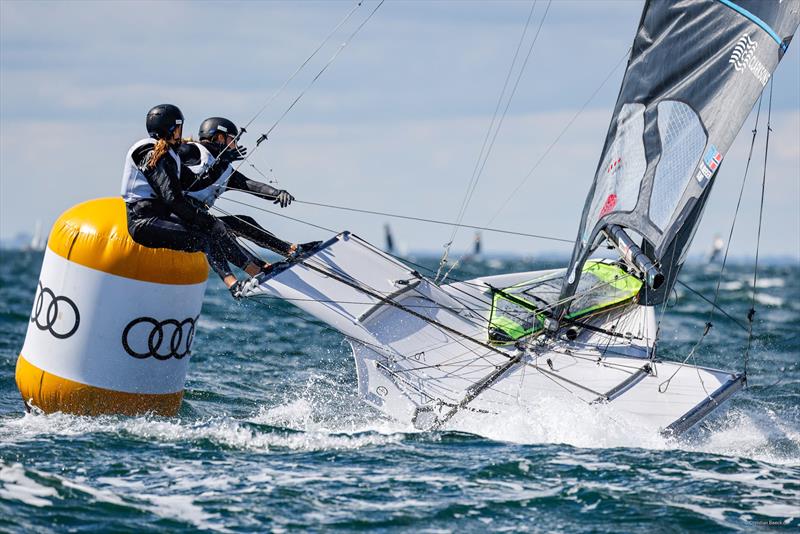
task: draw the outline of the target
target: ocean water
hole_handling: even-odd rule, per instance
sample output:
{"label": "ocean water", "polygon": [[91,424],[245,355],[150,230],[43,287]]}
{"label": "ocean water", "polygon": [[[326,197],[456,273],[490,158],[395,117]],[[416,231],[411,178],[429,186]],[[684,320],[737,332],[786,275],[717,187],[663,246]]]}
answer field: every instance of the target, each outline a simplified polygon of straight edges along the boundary
{"label": "ocean water", "polygon": [[[0,531],[23,532],[109,531],[116,532],[217,530],[231,532],[359,530],[442,532],[500,531],[563,532],[798,531],[800,524],[800,267],[795,264],[762,266],[757,289],[756,334],[750,362],[750,386],[680,440],[670,440],[626,426],[602,424],[590,407],[554,403],[477,428],[474,434],[446,431],[420,433],[384,418],[357,399],[354,363],[343,339],[283,301],[234,303],[216,279],[210,284],[196,335],[184,403],[178,417],[90,417],[26,414],[14,382],[15,361],[24,340],[42,257],[40,253],[0,252]],[[679,285],[662,324],[661,357],[681,360],[701,334],[710,306]],[[747,334],[716,313],[713,329],[698,351],[700,364],[740,371]],[[752,265],[731,265],[723,278],[719,302],[732,316],[744,321],[752,293]],[[511,260],[467,264],[460,277],[552,267],[553,263]],[[720,267],[689,265],[681,278],[704,295],[712,296]]]}

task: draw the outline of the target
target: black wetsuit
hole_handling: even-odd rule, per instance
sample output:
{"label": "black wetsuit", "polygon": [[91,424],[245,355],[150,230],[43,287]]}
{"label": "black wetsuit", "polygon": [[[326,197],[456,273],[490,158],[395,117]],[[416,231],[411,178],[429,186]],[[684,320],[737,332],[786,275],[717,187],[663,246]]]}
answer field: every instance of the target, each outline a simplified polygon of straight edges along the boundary
{"label": "black wetsuit", "polygon": [[181,181],[196,178],[183,164],[179,170],[175,160],[168,154],[162,157],[152,169],[145,169],[143,163],[153,149],[153,145],[146,145],[133,152],[133,161],[142,171],[157,197],[126,202],[129,233],[138,244],[154,248],[166,248],[189,252],[204,251],[212,268],[222,279],[231,274],[229,262],[242,269],[250,262],[250,258],[228,232],[225,224],[185,197],[182,190]]}
{"label": "black wetsuit", "polygon": [[[231,232],[235,235],[249,240],[256,244],[285,256],[289,254],[292,244],[279,238],[261,226],[251,217],[244,215],[229,215],[216,217],[227,225]],[[234,171],[230,177],[224,190],[234,190],[247,192],[273,201],[282,191],[266,184],[249,179],[238,171]],[[209,175],[202,178],[182,174],[182,179],[184,191],[198,191],[204,189],[214,182],[219,175],[213,176]],[[183,163],[188,166],[198,165],[201,160],[200,150],[194,143],[186,143],[181,145],[178,153]],[[203,142],[203,146],[215,157],[221,152],[220,146],[214,143]]]}

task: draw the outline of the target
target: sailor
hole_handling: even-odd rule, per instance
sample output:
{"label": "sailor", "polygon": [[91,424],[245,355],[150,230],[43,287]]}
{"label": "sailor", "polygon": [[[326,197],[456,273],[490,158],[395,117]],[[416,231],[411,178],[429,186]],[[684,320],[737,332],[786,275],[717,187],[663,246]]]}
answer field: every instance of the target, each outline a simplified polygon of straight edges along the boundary
{"label": "sailor", "polygon": [[[220,276],[235,298],[239,297],[243,286],[230,269],[229,262],[242,269],[253,277],[263,269],[248,255],[229,233],[225,224],[187,199],[181,187],[181,182],[195,179],[195,174],[182,163],[177,151],[180,145],[184,117],[179,108],[169,103],[153,107],[147,114],[146,125],[149,137],[136,142],[127,153],[123,173],[121,194],[126,203],[128,230],[134,241],[146,247],[171,249],[189,252],[204,251],[212,268]],[[214,168],[200,179],[217,181],[225,168]],[[231,151],[222,157],[226,162],[242,156],[237,152]]]}
{"label": "sailor", "polygon": [[[225,190],[232,190],[246,192],[256,196],[270,200],[284,208],[290,205],[294,198],[288,191],[275,188],[267,184],[250,179],[233,168],[231,162],[243,159],[246,155],[246,148],[238,145],[239,129],[231,120],[220,117],[211,117],[201,123],[198,134],[198,142],[187,142],[181,145],[179,152],[181,159],[197,176],[183,184],[188,197],[208,209]],[[234,235],[245,238],[260,246],[286,256],[303,252],[314,247],[318,242],[295,244],[282,240],[261,226],[251,217],[243,215],[218,216]],[[223,167],[221,174],[212,175],[208,170],[217,167]],[[219,157],[225,160],[217,163]]]}

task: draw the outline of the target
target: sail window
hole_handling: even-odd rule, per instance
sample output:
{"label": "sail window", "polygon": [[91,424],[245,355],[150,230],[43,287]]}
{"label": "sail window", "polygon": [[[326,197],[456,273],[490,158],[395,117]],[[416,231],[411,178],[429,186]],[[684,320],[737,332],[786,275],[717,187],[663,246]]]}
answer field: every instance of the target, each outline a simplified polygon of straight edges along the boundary
{"label": "sail window", "polygon": [[657,121],[662,149],[662,154],[656,170],[650,201],[650,219],[662,230],[666,229],[692,177],[693,172],[703,152],[707,139],[699,117],[690,106],[682,102],[668,100],[659,103]]}
{"label": "sail window", "polygon": [[618,115],[617,122],[616,136],[606,153],[602,164],[598,170],[594,197],[588,217],[584,239],[591,233],[599,219],[612,212],[621,211],[632,211],[637,204],[641,182],[645,173],[647,165],[643,139],[645,106],[641,104],[629,104],[623,105]]}

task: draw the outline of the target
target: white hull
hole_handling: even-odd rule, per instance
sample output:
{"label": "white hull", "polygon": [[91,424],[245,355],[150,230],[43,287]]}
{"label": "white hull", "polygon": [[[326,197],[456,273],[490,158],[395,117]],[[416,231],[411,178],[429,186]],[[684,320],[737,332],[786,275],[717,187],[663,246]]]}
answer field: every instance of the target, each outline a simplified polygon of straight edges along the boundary
{"label": "white hull", "polygon": [[506,287],[547,274],[543,271],[487,277],[440,287],[355,236],[344,232],[302,261],[279,269],[248,294],[252,298],[265,294],[285,298],[349,337],[357,367],[360,397],[387,415],[422,429],[439,427],[458,428],[465,419],[480,413],[502,414],[541,404],[545,400],[612,405],[614,412],[652,430],[676,434],[686,431],[742,385],[741,377],[732,373],[659,360],[655,352],[656,319],[653,308],[631,304],[598,314],[580,324],[572,340],[562,336],[501,345],[491,344],[486,330],[491,287]]}

